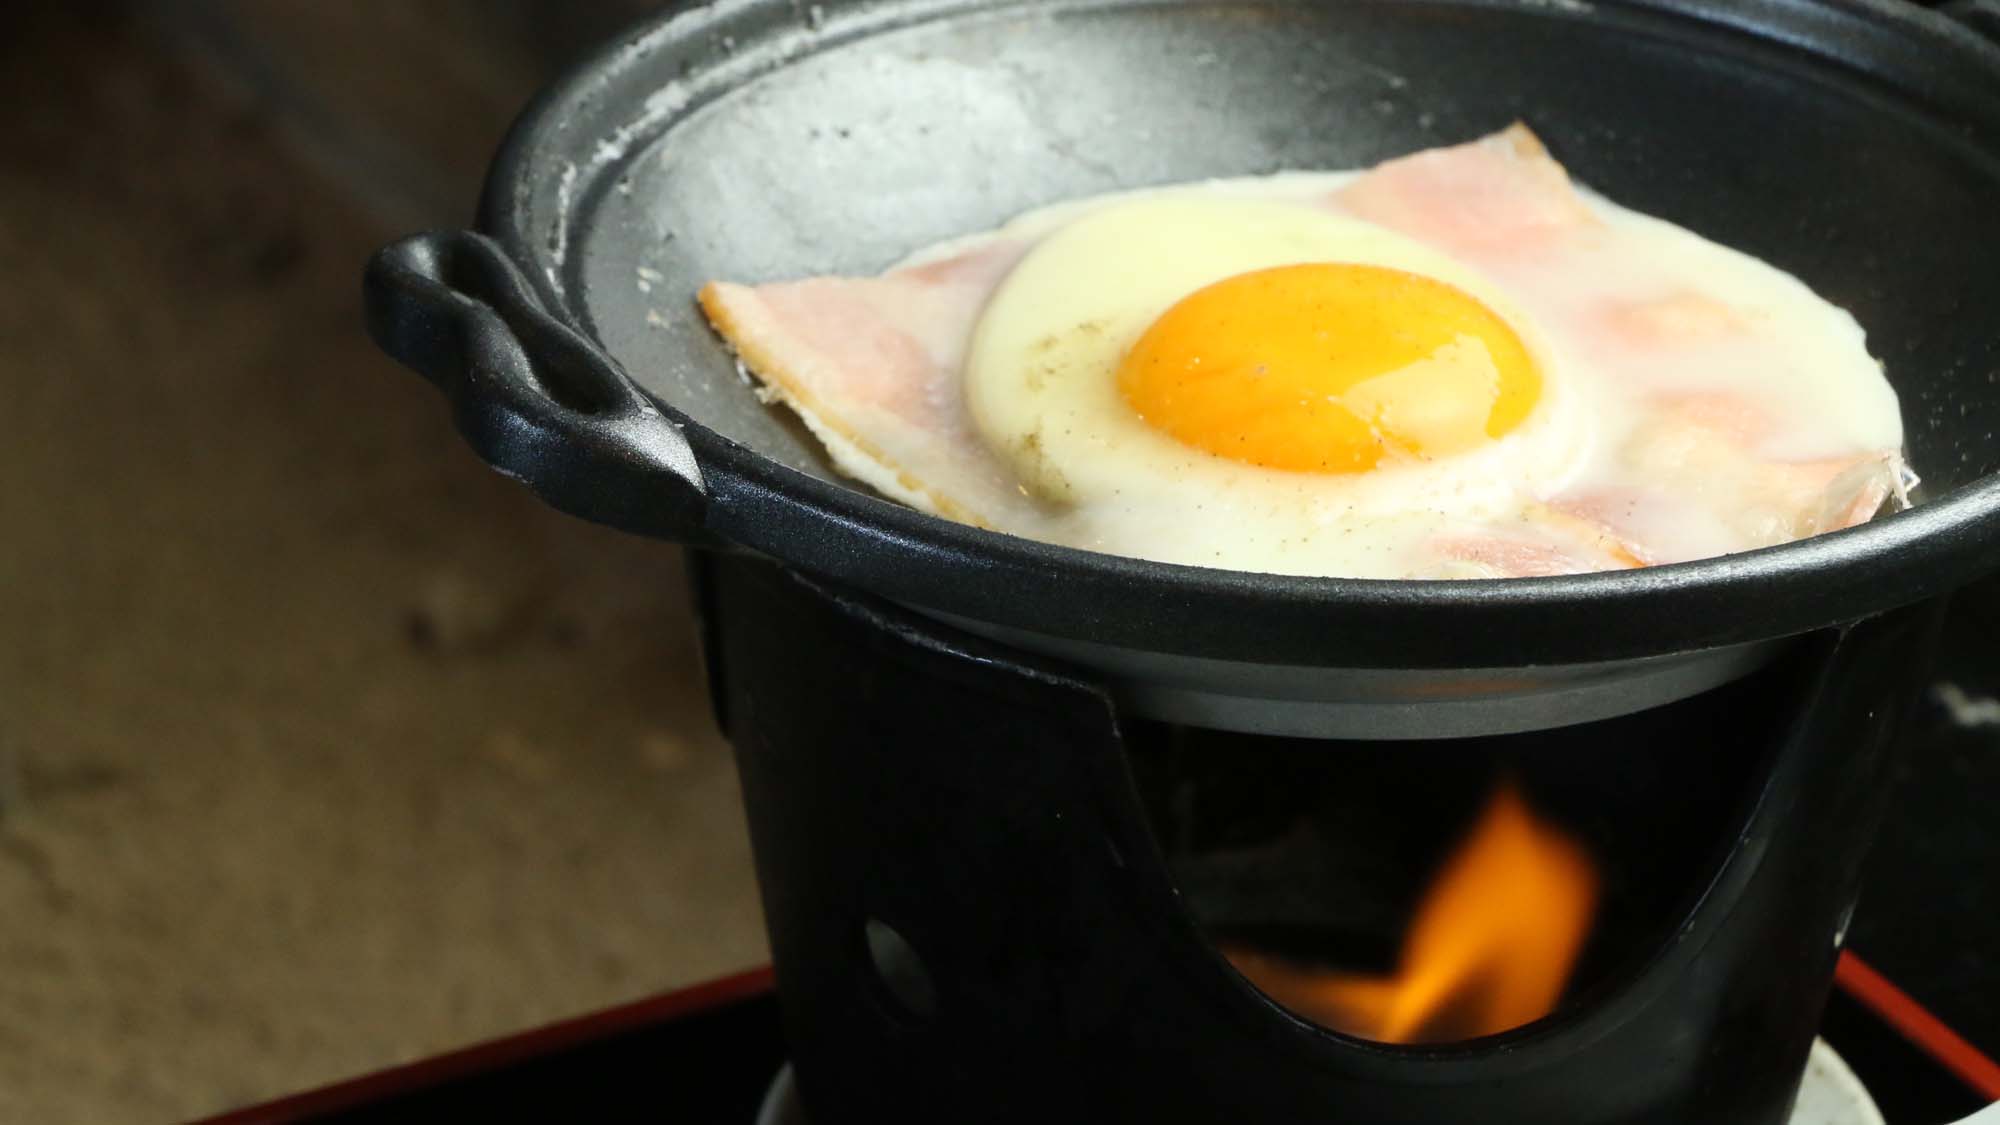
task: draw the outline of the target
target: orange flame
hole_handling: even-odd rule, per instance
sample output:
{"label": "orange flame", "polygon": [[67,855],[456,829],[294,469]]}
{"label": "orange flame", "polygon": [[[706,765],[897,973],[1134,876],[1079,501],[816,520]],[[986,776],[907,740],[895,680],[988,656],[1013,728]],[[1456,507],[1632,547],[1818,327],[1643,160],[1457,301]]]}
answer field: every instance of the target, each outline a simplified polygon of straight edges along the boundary
{"label": "orange flame", "polygon": [[1307,968],[1247,949],[1226,951],[1233,964],[1270,997],[1299,1014],[1332,1028],[1385,1043],[1442,1042],[1493,1034],[1529,1023],[1554,1010],[1589,931],[1597,900],[1598,875],[1584,848],[1557,828],[1536,817],[1515,785],[1503,782],[1469,834],[1429,888],[1404,942],[1397,973],[1384,978]]}

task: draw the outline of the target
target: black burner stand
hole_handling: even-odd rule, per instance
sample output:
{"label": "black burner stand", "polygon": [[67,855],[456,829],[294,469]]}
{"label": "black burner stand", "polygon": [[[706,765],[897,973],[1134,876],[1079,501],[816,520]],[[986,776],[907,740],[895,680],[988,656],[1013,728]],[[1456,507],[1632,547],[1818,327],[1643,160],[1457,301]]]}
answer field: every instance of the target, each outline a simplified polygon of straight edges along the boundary
{"label": "black burner stand", "polygon": [[1400,1125],[1476,1120],[1488,1125],[1784,1125],[1820,1014],[1866,847],[1887,802],[1892,736],[1933,643],[1935,609],[1906,610],[1801,640],[1774,685],[1771,706],[1788,708],[1767,774],[1724,841],[1712,883],[1652,954],[1578,1008],[1506,1035],[1443,1048],[1390,1048],[1339,1037],[1294,1018],[1240,980],[1196,929],[1157,850],[1131,779],[1118,710],[1102,689],[920,617],[741,556],[694,553],[716,710],[737,751],[790,1045],[808,1109],[821,1121],[872,1123],[1163,1122]]}

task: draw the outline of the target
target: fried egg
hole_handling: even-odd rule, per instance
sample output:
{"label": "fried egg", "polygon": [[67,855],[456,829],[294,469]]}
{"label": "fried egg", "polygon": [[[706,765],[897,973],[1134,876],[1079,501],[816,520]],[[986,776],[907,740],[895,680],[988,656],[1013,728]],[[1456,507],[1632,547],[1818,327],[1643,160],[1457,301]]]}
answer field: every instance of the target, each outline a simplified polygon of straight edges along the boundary
{"label": "fried egg", "polygon": [[1525,127],[1403,159],[1363,173],[1290,173],[1072,201],[919,253],[881,276],[706,286],[701,304],[768,397],[798,412],[843,470],[909,505],[995,530],[1135,557],[1265,572],[1396,578],[1490,577],[1582,572],[1702,557],[1781,542],[1867,520],[1899,488],[1901,424],[1895,398],[1854,320],[1778,269],[1577,189]]}

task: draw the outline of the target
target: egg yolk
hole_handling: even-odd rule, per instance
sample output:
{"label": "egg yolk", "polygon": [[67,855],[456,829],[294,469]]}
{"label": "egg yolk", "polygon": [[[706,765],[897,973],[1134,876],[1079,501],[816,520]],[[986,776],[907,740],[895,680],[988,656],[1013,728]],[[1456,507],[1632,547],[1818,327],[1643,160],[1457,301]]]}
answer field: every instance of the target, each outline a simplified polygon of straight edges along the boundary
{"label": "egg yolk", "polygon": [[1416,274],[1373,265],[1316,263],[1252,271],[1207,286],[1179,301],[1150,326],[1122,361],[1117,381],[1125,400],[1146,422],[1187,444],[1222,457],[1273,469],[1325,473],[1354,473],[1371,469],[1386,455],[1431,459],[1459,453],[1512,431],[1529,415],[1541,394],[1542,378],[1526,346],[1503,318],[1459,288]]}

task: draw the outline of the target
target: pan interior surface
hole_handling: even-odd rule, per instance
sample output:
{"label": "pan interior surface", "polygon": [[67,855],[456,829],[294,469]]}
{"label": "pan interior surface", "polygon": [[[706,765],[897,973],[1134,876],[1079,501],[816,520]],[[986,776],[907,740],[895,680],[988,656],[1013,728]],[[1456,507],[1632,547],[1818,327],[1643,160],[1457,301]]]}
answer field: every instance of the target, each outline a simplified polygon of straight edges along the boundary
{"label": "pan interior surface", "polygon": [[[548,169],[571,180],[562,274],[568,300],[646,389],[725,437],[819,477],[834,475],[803,430],[755,399],[691,302],[702,282],[876,272],[916,247],[986,228],[1039,204],[1120,189],[1296,168],[1347,169],[1528,121],[1584,184],[1792,272],[1860,319],[1903,400],[1913,461],[1935,496],[2000,466],[1997,337],[1969,314],[2000,302],[2000,279],[1984,249],[2000,244],[1995,168],[1959,137],[1862,79],[1794,49],[1651,12],[1579,4],[1483,5],[1366,2],[1334,5],[1215,3],[975,8],[842,42],[839,7],[819,11],[826,48],[814,52],[785,4],[771,38],[795,57],[708,100],[616,160]],[[760,43],[732,40],[718,51],[752,55]]]}

